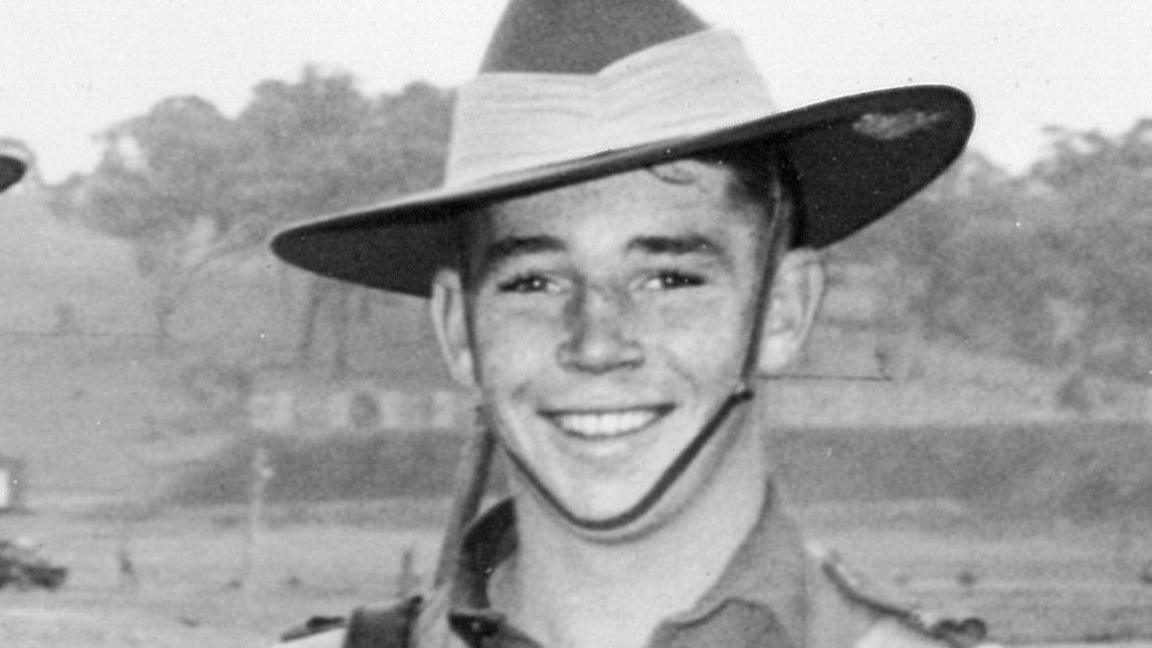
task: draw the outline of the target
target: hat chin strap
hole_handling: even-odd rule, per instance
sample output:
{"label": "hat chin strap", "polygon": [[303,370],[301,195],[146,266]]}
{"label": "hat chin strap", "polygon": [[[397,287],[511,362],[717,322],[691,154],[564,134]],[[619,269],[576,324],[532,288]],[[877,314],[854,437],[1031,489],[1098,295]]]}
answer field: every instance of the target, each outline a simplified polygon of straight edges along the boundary
{"label": "hat chin strap", "polygon": [[737,405],[751,399],[752,391],[742,384],[728,396],[692,440],[679,454],[645,494],[630,508],[619,514],[604,518],[583,517],[575,513],[548,488],[522,457],[509,447],[500,434],[494,435],[513,464],[541,497],[565,520],[572,525],[583,530],[601,532],[618,530],[628,526],[648,513],[684,472],[707,442],[712,438]]}
{"label": "hat chin strap", "polygon": [[[572,511],[543,481],[521,456],[513,450],[500,434],[493,434],[517,470],[531,485],[534,490],[568,523],[582,530],[596,532],[607,532],[620,530],[632,524],[653,509],[727,420],[737,406],[751,400],[754,395],[747,378],[756,374],[762,332],[775,269],[771,253],[776,244],[775,239],[779,219],[783,216],[781,206],[781,196],[777,193],[772,218],[766,233],[769,249],[769,259],[765,262],[757,295],[753,323],[741,374],[741,378],[685,448],[680,452],[643,496],[632,506],[621,513],[604,518],[583,517]],[[487,409],[482,407],[481,412],[490,430],[495,431]]]}

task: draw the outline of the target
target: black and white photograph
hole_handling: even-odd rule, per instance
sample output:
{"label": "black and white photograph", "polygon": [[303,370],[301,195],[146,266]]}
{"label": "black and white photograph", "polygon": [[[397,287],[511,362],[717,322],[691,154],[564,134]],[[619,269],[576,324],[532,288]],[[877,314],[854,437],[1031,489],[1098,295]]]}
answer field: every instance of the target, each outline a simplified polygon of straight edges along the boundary
{"label": "black and white photograph", "polygon": [[1152,1],[812,0],[0,0],[0,647],[156,648],[1152,648]]}

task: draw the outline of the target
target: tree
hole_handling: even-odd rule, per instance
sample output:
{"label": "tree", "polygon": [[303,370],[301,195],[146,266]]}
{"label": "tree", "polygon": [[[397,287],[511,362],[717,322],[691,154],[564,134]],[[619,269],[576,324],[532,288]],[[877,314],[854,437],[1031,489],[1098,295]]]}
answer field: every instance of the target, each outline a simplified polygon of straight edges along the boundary
{"label": "tree", "polygon": [[[56,187],[53,203],[58,214],[133,243],[140,273],[154,278],[158,287],[154,310],[159,333],[165,338],[181,299],[207,268],[218,262],[263,253],[263,244],[276,228],[295,220],[335,212],[439,183],[449,128],[452,94],[425,83],[413,83],[398,93],[369,98],[358,91],[353,76],[306,67],[296,82],[269,80],[256,85],[251,102],[233,119],[222,114],[210,103],[194,96],[163,99],[146,114],[119,122],[102,133],[103,159],[91,174],[74,176]],[[316,278],[311,283],[298,350],[307,359],[315,343],[314,334],[326,311],[332,316],[337,342],[335,366],[345,364],[347,319],[356,302],[371,299],[364,291],[343,288]]]}
{"label": "tree", "polygon": [[1091,371],[1134,379],[1149,380],[1148,367],[1152,365],[1152,343],[1147,332],[1152,326],[1152,242],[1147,235],[1152,222],[1152,119],[1141,119],[1128,131],[1109,138],[1097,131],[1078,132],[1054,127],[1047,129],[1050,140],[1049,153],[1030,169],[1029,179],[1053,195],[1055,225],[1048,234],[1048,243],[1059,255],[1066,273],[1077,276],[1075,296],[1088,315],[1079,340],[1081,362]]}
{"label": "tree", "polygon": [[155,278],[158,285],[154,310],[160,340],[168,339],[169,324],[179,299],[188,289],[199,263],[189,258],[187,238],[197,225],[211,227],[214,235],[227,233],[241,218],[226,201],[235,179],[218,170],[227,168],[234,157],[234,125],[211,104],[196,97],[174,97],[159,102],[147,114],[120,122],[99,135],[105,151],[95,171],[89,177],[75,176],[56,188],[53,203],[57,213],[76,219],[100,231],[133,242],[136,254],[137,268],[141,275]]}
{"label": "tree", "polygon": [[[307,69],[300,83],[266,82],[257,87],[255,99],[238,118],[250,146],[257,152],[245,167],[245,211],[256,214],[275,214],[274,224],[339,211],[432,186],[440,183],[450,126],[451,94],[425,83],[412,83],[396,95],[383,95],[372,102],[358,95],[349,76],[321,76]],[[369,307],[372,300],[384,298],[325,278],[311,276],[296,354],[302,361],[313,355],[318,327],[327,314],[334,332],[333,369],[341,373],[348,365],[349,342],[347,333],[351,314]],[[260,242],[272,231],[270,227],[261,232]]]}
{"label": "tree", "polygon": [[1152,215],[1152,117],[1137,121],[1131,129],[1115,137],[1109,137],[1096,130],[1079,132],[1054,125],[1044,129],[1049,139],[1049,153],[1034,164],[1029,173],[1031,179],[1060,193],[1070,210],[1077,214],[1091,214],[1096,217],[1125,219]]}
{"label": "tree", "polygon": [[959,342],[973,349],[1005,353],[1042,365],[1146,381],[1152,362],[1152,342],[1146,333],[1152,326],[1152,242],[1146,234],[1152,223],[1152,119],[1143,119],[1119,136],[1049,127],[1049,150],[1026,174],[1011,176],[977,153],[967,153],[938,180],[895,213],[840,248],[856,260],[896,259],[902,272],[922,276],[927,287],[911,301],[930,335]]}

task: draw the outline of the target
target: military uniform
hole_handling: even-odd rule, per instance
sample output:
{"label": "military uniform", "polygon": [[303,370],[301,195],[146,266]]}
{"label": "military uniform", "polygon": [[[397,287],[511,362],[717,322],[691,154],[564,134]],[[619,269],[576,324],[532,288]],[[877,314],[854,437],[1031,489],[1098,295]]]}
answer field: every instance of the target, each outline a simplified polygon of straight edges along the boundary
{"label": "military uniform", "polygon": [[[797,200],[789,246],[813,250],[827,247],[884,215],[939,175],[961,152],[973,126],[973,106],[961,91],[941,86],[893,88],[781,112],[736,34],[710,26],[676,0],[510,0],[475,79],[456,88],[452,138],[442,187],[289,228],[272,239],[272,248],[283,260],[325,276],[393,292],[429,297],[441,270],[459,268],[463,224],[492,204],[677,161],[736,153],[742,167],[780,169],[775,188]],[[758,521],[717,579],[690,609],[667,616],[650,637],[648,646],[769,646],[773,648],[968,645],[976,642],[932,620],[862,592],[833,560],[806,551],[798,529],[771,496]],[[344,639],[379,633],[385,646],[436,648],[471,646],[534,648],[540,644],[490,605],[489,588],[517,580],[516,510],[506,501],[477,519],[464,539],[452,578],[420,604],[358,613],[348,625],[315,623],[312,633],[293,643],[295,648],[348,645]],[[549,493],[514,452],[505,452],[520,472],[570,523],[607,530],[634,519],[661,496],[739,402],[751,393],[741,379],[637,505],[610,520],[582,520]],[[769,292],[762,284],[741,378],[753,379]],[[662,193],[618,196],[650,230],[659,218],[645,210]],[[662,329],[655,310],[646,318],[634,317],[629,326],[658,337],[689,339]],[[545,335],[571,336],[570,324],[556,320],[538,322]],[[789,284],[791,295],[823,284],[811,272]],[[783,198],[757,198],[773,224]],[[434,307],[441,337],[448,337],[448,307]],[[674,223],[687,213],[686,202],[660,212]],[[567,341],[556,354],[565,372],[573,369]],[[725,215],[708,208],[696,216],[702,222],[720,223]],[[798,341],[806,333],[805,316],[788,325]],[[462,362],[452,364],[458,380],[475,387]],[[571,273],[587,275],[593,254],[585,254]],[[599,238],[569,233],[555,240],[589,243]],[[815,311],[816,298],[796,298],[799,310]],[[439,282],[442,303],[461,295]],[[738,483],[754,483],[762,477],[751,467]],[[583,235],[592,216],[583,212],[575,229]],[[658,255],[629,242],[626,254]],[[548,362],[553,350],[537,349],[533,361]],[[643,398],[628,408],[654,413]],[[703,378],[713,369],[688,363]],[[732,298],[736,281],[719,290]],[[509,335],[510,316],[497,328]],[[750,259],[737,271],[751,275]],[[704,338],[702,325],[689,333]]]}
{"label": "military uniform", "polygon": [[[777,497],[769,497],[759,521],[732,557],[722,575],[691,609],[668,617],[653,633],[648,648],[700,646],[761,646],[773,648],[850,648],[974,646],[983,639],[982,625],[977,621],[955,622],[892,603],[846,569],[835,555],[804,547],[799,529],[780,507]],[[504,614],[490,606],[488,588],[493,572],[516,569],[515,508],[510,500],[494,507],[469,528],[453,580],[429,596],[410,624],[410,646],[421,648],[538,648],[541,644],[507,621]],[[345,645],[345,624],[333,623],[332,627],[287,643],[292,648],[334,648]]]}

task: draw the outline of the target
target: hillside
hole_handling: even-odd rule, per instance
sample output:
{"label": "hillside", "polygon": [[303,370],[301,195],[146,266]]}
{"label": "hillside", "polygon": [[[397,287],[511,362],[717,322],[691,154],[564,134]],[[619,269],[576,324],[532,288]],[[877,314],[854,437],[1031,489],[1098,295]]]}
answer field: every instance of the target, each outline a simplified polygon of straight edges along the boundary
{"label": "hillside", "polygon": [[[346,374],[335,376],[326,359],[334,329],[321,319],[317,353],[310,362],[296,362],[296,347],[308,278],[275,262],[264,253],[214,267],[180,300],[168,342],[155,338],[151,283],[136,276],[130,251],[123,244],[53,220],[34,191],[0,196],[11,234],[0,240],[0,332],[7,340],[0,348],[0,406],[6,414],[0,434],[0,451],[29,460],[33,502],[39,492],[138,497],[141,484],[169,478],[252,432],[252,399],[288,394],[317,415],[300,418],[277,431],[283,437],[317,438],[332,432],[332,406],[351,407],[348,394],[367,393],[374,399],[396,394],[433,395],[451,392],[418,300],[366,295],[349,325],[350,366]],[[771,397],[765,417],[781,428],[885,429],[947,426],[1142,420],[1148,411],[1146,387],[1114,381],[1090,383],[1090,408],[1069,411],[1057,397],[1069,376],[1005,357],[976,353],[954,342],[926,339],[907,310],[901,318],[888,293],[874,288],[892,281],[893,268],[853,265],[835,270],[824,321],[817,329],[804,361],[767,385]],[[466,399],[451,405],[457,433],[469,427]],[[379,410],[367,429],[406,430],[389,426]]]}
{"label": "hillside", "polygon": [[0,196],[0,218],[4,225],[0,248],[0,331],[51,331],[59,326],[96,332],[142,333],[150,331],[148,302],[154,288],[137,274],[130,248],[126,244],[54,218],[45,204],[46,196],[36,185],[19,187]]}

